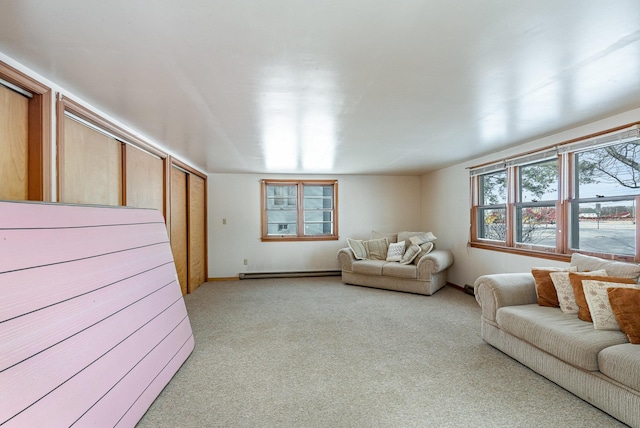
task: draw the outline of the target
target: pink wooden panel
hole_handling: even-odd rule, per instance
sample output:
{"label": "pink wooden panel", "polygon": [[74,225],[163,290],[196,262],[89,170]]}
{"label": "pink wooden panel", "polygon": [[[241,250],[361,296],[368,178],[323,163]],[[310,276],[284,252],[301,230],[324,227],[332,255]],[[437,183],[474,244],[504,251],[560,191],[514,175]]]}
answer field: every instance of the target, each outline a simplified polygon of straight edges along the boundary
{"label": "pink wooden panel", "polygon": [[[54,204],[4,201],[0,203],[0,229],[9,228],[48,228],[77,227],[97,225],[104,225],[140,223],[163,223],[164,219],[160,211],[149,209],[131,209],[123,207],[84,206],[79,211],[77,205]],[[56,216],[49,217],[51,211],[49,205],[56,205]]]}
{"label": "pink wooden panel", "polygon": [[98,226],[83,228],[0,230],[0,238],[4,244],[0,248],[0,272],[6,272],[33,267],[69,262],[136,248],[168,242],[168,238],[163,226],[152,223],[141,224],[110,226]]}
{"label": "pink wooden panel", "polygon": [[[162,284],[171,273],[171,265],[165,265],[161,268],[150,272],[142,278],[135,277],[78,297],[8,321],[3,327],[4,333],[0,342],[0,366],[10,367],[38,353],[38,357],[43,357],[42,352],[55,346],[59,347],[68,345],[63,341],[68,340],[73,343],[84,336],[74,337],[97,323],[108,321],[89,331],[94,336],[96,330],[116,323],[118,319],[124,319],[124,325],[131,316],[139,318],[139,323],[146,322],[142,315],[145,310],[149,310],[148,318],[163,309],[162,303],[170,298],[164,296],[167,292],[175,294],[174,287],[164,287],[159,290],[158,286],[171,285],[174,281]],[[129,314],[130,310],[134,312],[140,309],[139,313]],[[143,299],[153,299],[152,303]],[[100,335],[109,333],[105,331]]]}
{"label": "pink wooden panel", "polygon": [[194,348],[194,339],[192,335],[172,358],[169,362],[147,387],[118,423],[115,427],[129,427],[134,425],[139,421],[156,398],[170,381]]}
{"label": "pink wooden panel", "polygon": [[0,426],[67,426],[75,422],[81,427],[88,424],[133,426],[191,353],[194,345],[189,321],[176,277],[165,226],[159,213],[152,210],[126,209],[26,203],[0,202],[0,368]]}
{"label": "pink wooden panel", "polygon": [[73,264],[74,274],[69,276],[68,264],[60,264],[6,273],[1,276],[3,308],[0,312],[0,322],[5,321],[14,317],[43,308],[52,304],[75,298],[84,293],[90,293],[94,290],[115,285],[124,278],[134,277],[150,270],[157,269],[166,264],[173,264],[172,254],[167,247],[160,249],[155,246],[151,246],[107,255],[100,260],[104,265],[118,267],[111,269],[104,269],[99,276],[95,274],[95,259],[79,260]]}

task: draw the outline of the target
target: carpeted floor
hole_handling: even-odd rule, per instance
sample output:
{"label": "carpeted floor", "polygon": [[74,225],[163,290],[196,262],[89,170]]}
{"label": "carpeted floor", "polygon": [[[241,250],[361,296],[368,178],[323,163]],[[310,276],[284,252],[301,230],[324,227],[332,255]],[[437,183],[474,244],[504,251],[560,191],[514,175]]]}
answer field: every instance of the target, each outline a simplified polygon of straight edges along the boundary
{"label": "carpeted floor", "polygon": [[473,297],[448,286],[430,297],[341,284],[339,276],[318,278],[266,279],[207,283],[185,298],[196,341],[195,351],[139,423],[139,427],[585,427],[612,427],[624,425],[484,343],[479,336],[479,308]]}

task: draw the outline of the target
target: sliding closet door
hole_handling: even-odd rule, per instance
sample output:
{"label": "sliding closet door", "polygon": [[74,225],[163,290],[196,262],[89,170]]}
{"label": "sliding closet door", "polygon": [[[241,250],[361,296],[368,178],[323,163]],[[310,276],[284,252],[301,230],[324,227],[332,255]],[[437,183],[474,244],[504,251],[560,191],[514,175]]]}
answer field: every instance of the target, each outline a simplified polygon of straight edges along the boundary
{"label": "sliding closet door", "polygon": [[188,179],[188,183],[189,199],[188,203],[189,211],[189,252],[188,256],[189,262],[189,267],[188,272],[189,278],[188,291],[191,293],[199,286],[206,281],[206,211],[205,180],[194,174],[189,174]]}
{"label": "sliding closet door", "polygon": [[188,288],[188,227],[187,223],[188,219],[187,210],[187,173],[175,167],[171,167],[171,179],[170,240],[179,282],[182,290],[183,295],[187,294]]}
{"label": "sliding closet door", "polygon": [[68,117],[64,117],[64,140],[59,146],[60,151],[59,156],[60,202],[71,203],[110,205],[122,205],[122,143],[88,126]]}
{"label": "sliding closet door", "polygon": [[164,216],[164,190],[165,186],[164,181],[164,159],[129,144],[125,144],[125,158],[126,172],[125,176],[126,190],[126,198],[125,205],[140,208],[153,208],[159,210]]}
{"label": "sliding closet door", "polygon": [[29,101],[27,97],[0,85],[0,199],[11,200],[28,200],[28,128],[29,118],[28,113]]}

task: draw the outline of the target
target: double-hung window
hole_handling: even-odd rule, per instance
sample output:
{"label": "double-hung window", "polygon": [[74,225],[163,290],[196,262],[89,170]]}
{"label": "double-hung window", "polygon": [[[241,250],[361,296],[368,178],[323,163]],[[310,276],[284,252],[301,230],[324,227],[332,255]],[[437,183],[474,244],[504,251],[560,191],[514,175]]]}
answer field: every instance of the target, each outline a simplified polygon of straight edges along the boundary
{"label": "double-hung window", "polygon": [[541,257],[566,260],[574,251],[614,259],[640,261],[640,231],[636,223],[636,207],[640,201],[640,125],[635,125],[545,148],[538,151],[471,168],[471,246],[525,254],[534,253]]}
{"label": "double-hung window", "polygon": [[338,240],[337,221],[337,182],[321,180],[302,181],[280,180],[262,180],[262,241],[301,240]]}

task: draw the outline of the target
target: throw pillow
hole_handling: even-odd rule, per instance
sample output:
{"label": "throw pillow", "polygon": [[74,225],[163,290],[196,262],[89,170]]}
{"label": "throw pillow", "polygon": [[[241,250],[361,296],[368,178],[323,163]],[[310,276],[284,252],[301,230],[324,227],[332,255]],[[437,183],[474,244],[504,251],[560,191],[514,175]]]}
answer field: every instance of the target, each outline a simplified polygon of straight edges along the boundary
{"label": "throw pillow", "polygon": [[347,243],[349,247],[353,252],[354,256],[357,260],[362,260],[367,258],[367,252],[362,240],[358,240],[347,238]]}
{"label": "throw pillow", "polygon": [[387,238],[382,238],[380,239],[376,239],[365,241],[363,243],[367,253],[367,258],[373,260],[386,260],[388,249],[388,242]]}
{"label": "throw pillow", "polygon": [[412,236],[408,239],[411,241],[412,245],[419,245],[436,240],[438,238],[431,232],[427,232],[425,233],[421,233],[417,235],[413,236]]}
{"label": "throw pillow", "polygon": [[635,284],[635,280],[631,278],[625,278],[605,276],[586,276],[581,273],[576,273],[570,272],[569,275],[570,280],[578,306],[578,317],[584,321],[593,322],[582,284],[583,279],[590,280],[611,282],[627,284]]}
{"label": "throw pillow", "polygon": [[405,253],[400,261],[401,264],[410,264],[417,256],[420,252],[421,250],[420,246],[416,245],[413,245],[406,249]]}
{"label": "throw pillow", "polygon": [[[561,271],[559,272],[550,272],[550,276],[557,293],[560,308],[564,314],[578,314],[578,307],[575,296],[569,277],[569,271]],[[589,272],[581,272],[581,274],[586,276],[590,275],[603,276],[607,276],[607,272],[604,270],[600,270]]]}
{"label": "throw pillow", "polygon": [[640,344],[640,289],[632,288],[622,288],[614,287],[607,289],[609,299],[613,312],[622,332],[626,334],[630,343],[635,344]]}
{"label": "throw pillow", "polygon": [[392,261],[399,262],[402,258],[405,252],[405,243],[406,242],[402,241],[398,243],[393,243],[389,244],[386,261]]}
{"label": "throw pillow", "polygon": [[413,261],[413,263],[417,265],[421,258],[426,255],[428,254],[434,249],[435,245],[433,242],[427,242],[420,245],[421,250],[419,254],[417,255]]}
{"label": "throw pillow", "polygon": [[577,271],[576,267],[561,268],[549,267],[534,267],[531,271],[535,281],[536,291],[538,298],[538,303],[540,306],[553,307],[560,307],[557,294],[550,275],[551,272],[566,271]]}
{"label": "throw pillow", "polygon": [[397,240],[398,234],[396,233],[383,233],[375,231],[373,231],[372,230],[370,239],[376,239],[387,238],[388,242],[391,243],[398,243],[398,238]]}
{"label": "throw pillow", "polygon": [[591,316],[593,320],[594,328],[600,330],[620,330],[620,327],[615,317],[608,298],[607,288],[613,287],[622,288],[640,288],[638,284],[623,284],[614,282],[589,280],[583,279],[582,283],[585,295]]}

